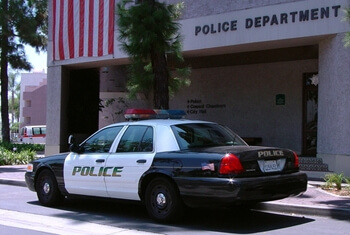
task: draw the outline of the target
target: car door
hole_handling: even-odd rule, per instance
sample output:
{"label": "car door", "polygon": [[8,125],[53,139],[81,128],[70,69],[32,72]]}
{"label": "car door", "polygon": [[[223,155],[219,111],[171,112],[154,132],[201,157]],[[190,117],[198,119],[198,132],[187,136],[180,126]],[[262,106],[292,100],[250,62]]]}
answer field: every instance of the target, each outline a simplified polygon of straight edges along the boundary
{"label": "car door", "polygon": [[106,167],[106,160],[110,153],[110,149],[116,137],[123,127],[124,126],[113,126],[100,130],[87,139],[81,146],[83,149],[83,153],[70,153],[65,160],[64,167],[64,177],[65,187],[70,194],[74,194],[105,197],[108,197],[104,180],[104,177],[110,173],[110,169]]}
{"label": "car door", "polygon": [[119,142],[115,153],[111,153],[108,158],[106,164],[106,168],[109,168],[111,174],[105,176],[105,181],[109,197],[133,200],[140,200],[138,193],[138,184],[142,174],[150,168],[155,154],[153,141],[154,137],[154,129],[152,126],[142,125],[130,125],[123,134]]}

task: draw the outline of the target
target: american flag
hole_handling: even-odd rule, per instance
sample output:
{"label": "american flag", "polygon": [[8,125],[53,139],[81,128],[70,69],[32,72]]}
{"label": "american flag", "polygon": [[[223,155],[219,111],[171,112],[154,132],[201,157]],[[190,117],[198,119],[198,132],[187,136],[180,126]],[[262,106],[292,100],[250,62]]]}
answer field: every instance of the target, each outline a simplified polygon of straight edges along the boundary
{"label": "american flag", "polygon": [[202,163],[201,166],[202,170],[206,170],[215,171],[215,168],[214,163]]}
{"label": "american flag", "polygon": [[98,57],[113,54],[114,42],[114,34],[115,0],[52,0],[53,20],[52,18],[53,25],[52,29],[53,43],[53,60],[63,60],[81,57]]}

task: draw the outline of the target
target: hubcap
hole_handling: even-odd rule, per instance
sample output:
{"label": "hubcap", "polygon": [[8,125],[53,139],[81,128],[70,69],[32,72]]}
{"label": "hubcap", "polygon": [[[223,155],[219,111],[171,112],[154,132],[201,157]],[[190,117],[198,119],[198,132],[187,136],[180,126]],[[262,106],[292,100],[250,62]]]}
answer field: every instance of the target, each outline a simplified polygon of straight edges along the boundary
{"label": "hubcap", "polygon": [[157,204],[159,207],[164,207],[166,204],[166,198],[164,194],[163,193],[159,193],[156,198]]}
{"label": "hubcap", "polygon": [[43,186],[43,190],[47,195],[50,191],[50,184],[49,183],[45,183]]}

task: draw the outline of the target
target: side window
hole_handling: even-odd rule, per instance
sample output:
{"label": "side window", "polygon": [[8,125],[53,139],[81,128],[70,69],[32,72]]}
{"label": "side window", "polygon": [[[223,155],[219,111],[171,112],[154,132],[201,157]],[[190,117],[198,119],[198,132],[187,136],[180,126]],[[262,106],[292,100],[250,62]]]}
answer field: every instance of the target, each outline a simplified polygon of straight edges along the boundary
{"label": "side window", "polygon": [[33,137],[35,135],[40,135],[41,133],[41,128],[39,127],[33,127],[32,130]]}
{"label": "side window", "polygon": [[82,145],[84,148],[84,152],[87,153],[92,153],[90,152],[99,153],[104,153],[109,152],[111,146],[113,142],[117,135],[123,127],[124,126],[114,126],[116,127],[112,127],[105,129],[102,130],[91,137]]}
{"label": "side window", "polygon": [[153,150],[153,128],[149,126],[129,126],[128,128],[122,137],[117,149],[117,152],[152,152]]}
{"label": "side window", "polygon": [[143,152],[152,152],[153,150],[153,129],[152,127],[148,127],[141,141],[140,146],[140,151]]}

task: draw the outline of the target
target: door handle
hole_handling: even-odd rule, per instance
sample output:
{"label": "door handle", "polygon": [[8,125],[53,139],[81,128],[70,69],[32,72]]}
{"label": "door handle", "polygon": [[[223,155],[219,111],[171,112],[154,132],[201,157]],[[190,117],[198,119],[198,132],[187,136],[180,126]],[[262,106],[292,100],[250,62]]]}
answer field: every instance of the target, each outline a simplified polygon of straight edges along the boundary
{"label": "door handle", "polygon": [[146,163],[148,161],[145,159],[141,159],[137,160],[137,163]]}
{"label": "door handle", "polygon": [[102,163],[106,161],[103,159],[97,159],[96,162],[98,163]]}

